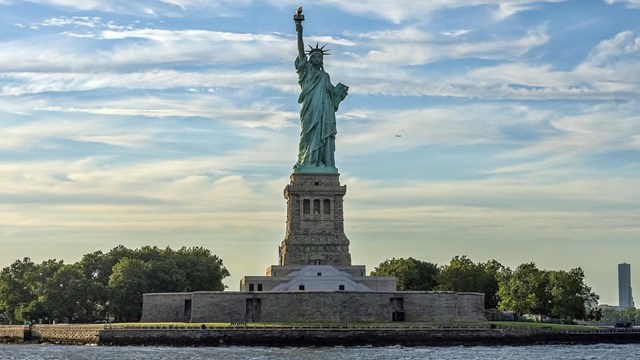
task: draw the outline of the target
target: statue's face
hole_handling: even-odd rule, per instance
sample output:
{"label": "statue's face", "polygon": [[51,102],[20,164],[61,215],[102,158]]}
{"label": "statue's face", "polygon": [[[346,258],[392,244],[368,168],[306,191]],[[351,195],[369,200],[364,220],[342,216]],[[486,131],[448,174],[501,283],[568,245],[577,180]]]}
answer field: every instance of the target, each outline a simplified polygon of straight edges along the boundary
{"label": "statue's face", "polygon": [[311,53],[310,60],[311,64],[315,66],[321,66],[323,63],[323,57],[321,53],[317,52],[312,54]]}

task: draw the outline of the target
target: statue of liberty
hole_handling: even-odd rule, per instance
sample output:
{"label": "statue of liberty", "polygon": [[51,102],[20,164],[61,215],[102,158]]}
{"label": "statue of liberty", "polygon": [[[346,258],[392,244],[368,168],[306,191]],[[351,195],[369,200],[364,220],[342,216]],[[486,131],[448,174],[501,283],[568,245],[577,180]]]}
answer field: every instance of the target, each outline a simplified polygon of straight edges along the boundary
{"label": "statue of liberty", "polygon": [[316,48],[309,46],[310,50],[305,53],[302,22],[305,18],[300,7],[294,16],[296,26],[298,55],[295,61],[295,65],[299,78],[298,82],[302,88],[297,102],[303,105],[300,112],[301,130],[297,163],[294,167],[294,173],[337,173],[334,156],[335,150],[335,138],[337,131],[335,113],[338,109],[340,103],[347,95],[348,87],[340,83],[335,86],[331,84],[329,74],[324,71],[323,60],[325,55],[329,55],[325,49],[316,44]]}

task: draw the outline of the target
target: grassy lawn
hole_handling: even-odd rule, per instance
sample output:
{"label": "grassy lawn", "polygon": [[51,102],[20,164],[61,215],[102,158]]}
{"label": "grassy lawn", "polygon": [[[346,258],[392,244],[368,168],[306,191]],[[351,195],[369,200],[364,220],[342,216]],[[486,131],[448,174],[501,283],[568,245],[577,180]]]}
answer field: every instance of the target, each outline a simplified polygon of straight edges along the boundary
{"label": "grassy lawn", "polygon": [[578,325],[562,324],[544,323],[534,322],[500,322],[493,321],[487,323],[494,324],[500,328],[528,329],[540,329],[563,330],[585,331],[594,330],[598,330],[599,328],[595,326]]}

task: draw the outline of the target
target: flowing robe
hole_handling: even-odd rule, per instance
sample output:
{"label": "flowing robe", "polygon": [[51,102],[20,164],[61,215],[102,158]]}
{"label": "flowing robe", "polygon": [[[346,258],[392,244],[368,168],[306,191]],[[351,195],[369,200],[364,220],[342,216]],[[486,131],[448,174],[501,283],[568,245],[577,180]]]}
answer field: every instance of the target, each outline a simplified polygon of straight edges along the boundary
{"label": "flowing robe", "polygon": [[339,89],[331,84],[329,74],[315,67],[305,58],[301,59],[297,57],[295,63],[301,89],[298,101],[302,106],[300,113],[301,128],[298,156],[298,160],[293,169],[301,172],[317,170],[308,168],[323,168],[328,172],[336,172],[334,155],[335,151],[335,136],[337,132],[335,113],[346,92],[344,85]]}

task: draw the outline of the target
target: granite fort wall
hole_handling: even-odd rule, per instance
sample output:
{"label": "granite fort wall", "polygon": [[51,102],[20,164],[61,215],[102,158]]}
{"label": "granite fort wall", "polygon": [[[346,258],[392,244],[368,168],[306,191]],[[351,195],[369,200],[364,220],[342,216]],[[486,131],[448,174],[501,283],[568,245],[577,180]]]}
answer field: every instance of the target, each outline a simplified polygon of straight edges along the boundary
{"label": "granite fort wall", "polygon": [[190,322],[205,322],[209,321],[218,322],[245,322],[253,320],[247,318],[247,299],[253,299],[252,293],[230,292],[225,296],[219,296],[225,292],[197,292],[193,294],[194,306]]}
{"label": "granite fort wall", "polygon": [[424,321],[467,321],[486,320],[484,314],[484,294],[474,293],[433,292],[425,293],[423,292],[401,292],[396,294],[404,299],[405,317],[405,321],[415,322]]}
{"label": "granite fort wall", "polygon": [[174,321],[197,322],[385,322],[395,320],[401,320],[414,322],[435,321],[471,321],[484,320],[484,295],[479,293],[432,292],[352,292],[348,291],[328,292],[302,291],[298,292],[201,292],[174,294],[144,294],[142,322],[170,322]]}
{"label": "granite fort wall", "polygon": [[191,317],[188,301],[192,300],[192,293],[154,293],[152,294],[144,294],[142,322],[152,322],[156,321],[167,322],[188,322]]}

